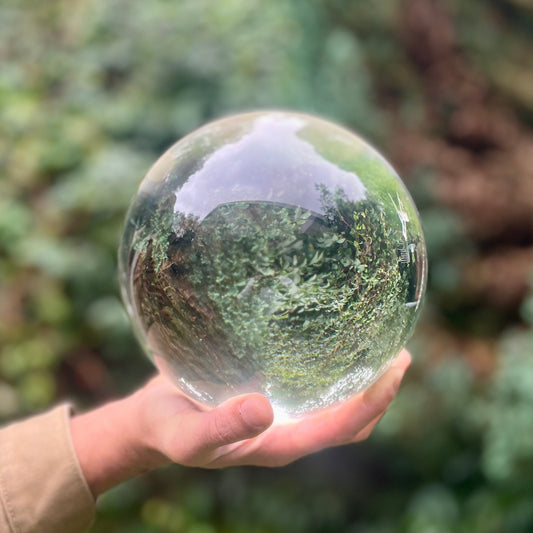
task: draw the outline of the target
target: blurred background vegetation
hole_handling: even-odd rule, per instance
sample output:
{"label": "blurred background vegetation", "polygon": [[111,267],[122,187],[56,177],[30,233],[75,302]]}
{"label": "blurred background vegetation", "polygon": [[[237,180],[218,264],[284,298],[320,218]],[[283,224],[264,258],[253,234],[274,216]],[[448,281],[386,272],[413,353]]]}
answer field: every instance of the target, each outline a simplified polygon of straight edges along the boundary
{"label": "blurred background vegetation", "polygon": [[361,132],[385,153],[404,178],[420,210],[430,254],[430,279],[424,314],[411,345],[415,360],[406,384],[374,435],[364,444],[322,452],[284,469],[235,468],[215,472],[172,467],[124,484],[101,499],[93,533],[298,533],[355,532],[360,533],[533,532],[533,253],[533,2],[529,0],[382,0],[373,3],[360,0],[243,0],[207,1],[3,0],[0,6],[0,418],[5,422],[69,398],[84,408],[131,391],[153,372],[134,341],[117,292],[116,248],[126,207],[149,166],[170,143],[208,120],[234,111],[279,107],[321,114]]}

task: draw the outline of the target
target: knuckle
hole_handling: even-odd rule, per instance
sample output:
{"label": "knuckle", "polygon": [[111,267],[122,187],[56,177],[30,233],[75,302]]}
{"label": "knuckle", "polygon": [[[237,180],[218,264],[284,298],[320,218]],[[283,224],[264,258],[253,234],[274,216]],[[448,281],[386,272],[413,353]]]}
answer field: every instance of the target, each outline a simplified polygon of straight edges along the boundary
{"label": "knuckle", "polygon": [[217,445],[229,443],[233,441],[235,434],[235,429],[228,418],[219,414],[218,412],[213,412],[213,418],[210,427],[210,431],[209,440],[213,445]]}
{"label": "knuckle", "polygon": [[184,443],[181,439],[176,439],[167,446],[168,450],[166,454],[171,461],[185,466],[196,466],[199,462],[199,458],[203,452],[202,446],[198,440],[188,440]]}
{"label": "knuckle", "polygon": [[174,463],[175,462],[184,466],[194,467],[202,464],[200,460],[201,451],[200,447],[192,446],[181,453],[179,457],[175,459]]}

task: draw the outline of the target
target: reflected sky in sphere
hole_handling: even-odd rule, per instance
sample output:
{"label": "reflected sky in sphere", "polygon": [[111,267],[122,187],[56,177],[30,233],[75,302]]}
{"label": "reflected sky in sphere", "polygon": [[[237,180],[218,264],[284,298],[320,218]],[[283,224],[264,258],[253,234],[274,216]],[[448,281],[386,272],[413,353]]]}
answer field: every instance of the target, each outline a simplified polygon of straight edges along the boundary
{"label": "reflected sky in sphere", "polygon": [[123,298],[137,336],[154,365],[190,397],[207,405],[216,405],[237,394],[259,392],[270,399],[279,420],[298,416],[339,403],[374,383],[409,339],[419,314],[425,288],[427,268],[425,244],[416,208],[395,170],[372,146],[355,134],[329,121],[298,113],[267,111],[231,116],[202,127],[170,147],[148,171],[128,211],[119,252],[119,272]]}
{"label": "reflected sky in sphere", "polygon": [[176,194],[175,210],[203,218],[218,205],[238,201],[269,201],[298,206],[318,213],[322,211],[319,185],[325,184],[332,189],[341,188],[350,201],[357,201],[365,198],[365,187],[354,172],[347,172],[321,156],[310,143],[297,136],[307,122],[297,116],[271,115],[259,115],[253,122],[250,132],[244,133],[241,138],[222,147],[206,160],[202,167],[192,174]]}

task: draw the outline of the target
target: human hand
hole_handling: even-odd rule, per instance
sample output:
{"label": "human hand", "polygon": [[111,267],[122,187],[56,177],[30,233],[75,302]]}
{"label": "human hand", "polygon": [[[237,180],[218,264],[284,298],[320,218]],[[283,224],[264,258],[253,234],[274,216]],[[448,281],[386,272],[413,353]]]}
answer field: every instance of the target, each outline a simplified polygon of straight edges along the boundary
{"label": "human hand", "polygon": [[272,407],[266,398],[259,394],[249,394],[235,397],[214,408],[204,407],[189,399],[165,378],[161,376],[154,378],[131,396],[72,419],[71,430],[74,447],[89,485],[96,496],[123,481],[140,473],[173,462],[188,466],[215,468],[240,465],[281,466],[321,449],[360,441],[367,438],[390,404],[411,361],[409,353],[403,350],[381,378],[369,388],[339,405],[284,423],[274,424]]}
{"label": "human hand", "polygon": [[144,446],[159,455],[162,462],[175,462],[184,465],[211,468],[240,465],[279,466],[287,464],[301,457],[328,447],[357,442],[367,438],[390,404],[411,361],[409,353],[403,350],[384,375],[368,389],[337,406],[287,422],[271,425],[273,420],[272,409],[267,399],[259,394],[249,394],[233,398],[213,409],[202,407],[176,391],[175,387],[163,377],[157,377],[146,385],[139,393],[139,419],[142,423]]}

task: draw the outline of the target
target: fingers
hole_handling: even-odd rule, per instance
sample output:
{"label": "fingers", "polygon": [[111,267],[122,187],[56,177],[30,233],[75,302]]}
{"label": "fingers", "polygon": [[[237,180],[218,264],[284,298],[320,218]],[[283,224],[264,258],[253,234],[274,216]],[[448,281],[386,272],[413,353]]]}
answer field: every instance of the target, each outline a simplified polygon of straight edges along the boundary
{"label": "fingers", "polygon": [[406,370],[410,364],[411,358],[407,351],[403,351],[393,362],[390,367],[380,379],[369,388],[337,407],[315,415],[303,420],[295,425],[292,430],[298,433],[293,435],[294,449],[298,457],[331,446],[337,446],[365,439],[369,436],[372,430],[384,414],[397,392]]}
{"label": "fingers", "polygon": [[367,439],[371,434],[374,429],[381,420],[385,414],[385,411],[378,416],[364,428],[355,435],[355,437],[351,439],[348,443],[355,443],[363,441]]}
{"label": "fingers", "polygon": [[402,368],[405,372],[410,365],[412,361],[411,355],[408,351],[404,349],[398,355],[393,362],[392,361],[391,367],[398,367]]}
{"label": "fingers", "polygon": [[[398,383],[393,383],[392,387],[388,390],[382,391],[388,386],[381,383],[377,382],[376,387],[382,390],[376,393],[384,396],[377,402],[382,402],[385,407],[380,414],[376,417],[366,426],[362,430],[358,432],[350,442],[359,442],[365,440],[369,437],[376,426],[385,414],[386,410],[395,396],[397,392],[406,370],[411,362],[410,354],[404,350],[391,365],[392,373],[399,377]],[[373,402],[371,398],[369,402]],[[369,401],[367,397],[367,402]]]}
{"label": "fingers", "polygon": [[396,394],[402,379],[411,361],[409,353],[403,350],[382,377],[371,387],[338,406],[286,424],[279,424],[266,431],[273,422],[273,412],[269,401],[261,394],[250,394],[230,399],[215,409],[207,410],[189,407],[173,417],[171,447],[165,446],[171,459],[185,465],[215,467],[242,464],[251,464],[269,466],[280,466],[327,447],[340,445],[362,440],[368,437],[383,415]]}
{"label": "fingers", "polygon": [[216,447],[253,437],[261,433],[273,423],[274,416],[272,407],[267,399],[260,394],[250,394],[243,397],[232,398],[217,408],[207,413],[208,417],[206,429],[206,445]]}
{"label": "fingers", "polygon": [[361,400],[360,415],[361,413],[360,422],[364,421],[368,423],[377,416],[385,412],[397,393],[405,372],[404,368],[397,366],[391,366],[387,372],[375,383],[362,393]]}
{"label": "fingers", "polygon": [[212,410],[196,412],[190,422],[187,432],[188,443],[183,448],[180,463],[195,466],[207,466],[212,459],[220,455],[222,447],[247,439],[251,439],[266,430],[273,422],[273,410],[268,400],[260,394],[250,394],[245,396],[232,398]]}
{"label": "fingers", "polygon": [[397,393],[406,371],[411,362],[410,354],[404,349],[393,362],[390,367],[381,378],[361,394],[361,404],[359,408],[359,416],[355,426],[351,426],[356,430],[352,433],[352,438],[347,440],[347,442],[356,442],[366,439],[380,420],[395,397]]}

